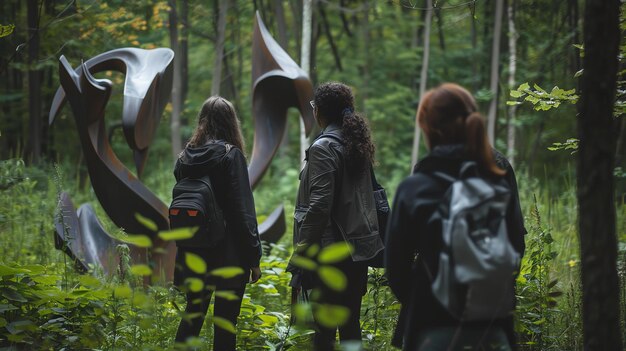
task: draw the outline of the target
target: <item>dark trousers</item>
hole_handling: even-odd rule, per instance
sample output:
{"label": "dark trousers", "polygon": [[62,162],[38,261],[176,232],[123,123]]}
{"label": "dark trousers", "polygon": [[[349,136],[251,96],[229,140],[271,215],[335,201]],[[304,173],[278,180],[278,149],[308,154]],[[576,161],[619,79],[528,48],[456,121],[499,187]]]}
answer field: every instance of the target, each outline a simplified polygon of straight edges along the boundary
{"label": "dark trousers", "polygon": [[[180,322],[176,336],[176,342],[183,342],[188,338],[193,336],[197,337],[200,333],[209,305],[212,293],[209,289],[194,293],[189,291],[186,295],[187,305],[185,311],[185,316],[191,316],[194,318],[183,318]],[[236,326],[237,318],[239,314],[245,287],[234,290],[229,290],[240,298],[232,301],[221,297],[216,296],[214,306],[214,316],[226,319]],[[225,351],[236,350],[236,335],[215,325],[214,326],[214,351]]]}
{"label": "dark trousers", "polygon": [[312,295],[314,299],[313,310],[315,316],[319,305],[325,304],[346,307],[350,313],[347,321],[342,325],[331,326],[321,325],[316,318],[316,332],[314,338],[314,350],[321,351],[334,350],[337,328],[339,331],[339,337],[341,342],[350,341],[357,343],[361,342],[360,312],[362,296],[365,294],[367,287],[367,265],[361,262],[354,262],[350,259],[335,265],[347,278],[347,288],[342,291],[336,291],[327,287],[322,280],[316,280]]}

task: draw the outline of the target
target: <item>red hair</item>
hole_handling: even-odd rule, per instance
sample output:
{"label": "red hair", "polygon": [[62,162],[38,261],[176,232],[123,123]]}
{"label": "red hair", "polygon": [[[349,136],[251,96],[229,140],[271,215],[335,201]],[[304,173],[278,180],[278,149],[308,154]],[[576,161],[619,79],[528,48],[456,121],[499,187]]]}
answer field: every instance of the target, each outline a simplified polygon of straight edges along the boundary
{"label": "red hair", "polygon": [[477,110],[477,105],[472,95],[465,88],[453,83],[446,83],[427,92],[420,103],[417,116],[418,122],[426,136],[428,146],[432,148],[438,145],[449,144],[464,144],[471,159],[476,161],[481,170],[496,176],[503,176],[506,172],[498,167],[494,161],[492,148],[488,141],[486,131],[484,119]]}

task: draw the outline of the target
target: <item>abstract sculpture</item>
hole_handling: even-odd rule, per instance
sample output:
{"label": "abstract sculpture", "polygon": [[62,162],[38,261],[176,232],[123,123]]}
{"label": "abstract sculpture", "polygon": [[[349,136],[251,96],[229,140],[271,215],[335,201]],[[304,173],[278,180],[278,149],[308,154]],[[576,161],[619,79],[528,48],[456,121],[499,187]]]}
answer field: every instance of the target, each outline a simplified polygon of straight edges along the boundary
{"label": "abstract sculpture", "polygon": [[[107,138],[104,113],[113,85],[109,80],[93,78],[94,73],[111,70],[125,73],[122,125],[128,146],[133,150],[137,176],[142,174],[148,151],[172,87],[172,62],[174,55],[170,49],[147,50],[132,48],[124,48],[110,51],[97,56],[73,69],[64,57],[60,58],[59,72],[61,85],[54,98],[49,116],[51,124],[66,101],[71,105],[93,189],[103,208],[114,223],[129,233],[147,235],[152,241],[151,250],[130,245],[133,263],[149,263],[155,272],[163,272],[166,279],[171,280],[173,274],[175,250],[174,244],[160,239],[157,233],[168,228],[167,207],[129,171],[115,155]],[[288,107],[299,108],[308,134],[313,122],[312,112],[307,101],[312,100],[312,86],[307,76],[270,35],[257,14],[253,39],[253,113],[255,124],[255,135],[249,171],[251,186],[255,187],[269,166],[286,130]],[[93,210],[88,204],[82,205],[76,213],[68,194],[63,194],[59,205],[62,216],[56,223],[56,247],[62,249],[77,262],[77,266],[86,269],[90,264],[99,267],[106,273],[113,273],[119,261],[115,248],[120,242],[111,236],[102,228]],[[259,227],[261,239],[275,243],[285,231],[284,209],[281,204]],[[153,222],[156,228],[147,225],[136,214]]]}

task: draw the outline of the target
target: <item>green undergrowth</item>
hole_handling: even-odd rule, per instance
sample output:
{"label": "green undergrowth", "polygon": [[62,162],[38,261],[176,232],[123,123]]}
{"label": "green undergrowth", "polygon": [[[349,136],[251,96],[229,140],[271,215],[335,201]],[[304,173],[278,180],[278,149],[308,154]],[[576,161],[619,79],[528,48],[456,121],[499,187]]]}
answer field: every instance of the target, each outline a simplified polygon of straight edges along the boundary
{"label": "green undergrowth", "polygon": [[[109,276],[76,273],[72,262],[54,247],[53,234],[58,192],[66,189],[77,205],[90,201],[109,232],[120,232],[106,217],[88,186],[81,188],[72,177],[65,177],[67,167],[40,169],[27,168],[19,159],[0,162],[0,350],[64,350],[85,349],[108,350],[158,350],[181,349],[210,350],[214,323],[223,324],[209,316],[199,337],[185,345],[175,345],[173,339],[180,319],[184,317],[185,296],[169,284],[162,283],[151,286],[141,285],[142,275],[153,273],[132,265],[120,271],[134,273]],[[540,182],[518,174],[521,200],[527,229],[526,253],[517,283],[518,298],[516,324],[523,350],[582,350],[580,266],[576,225],[576,198],[573,186],[559,192],[540,187]],[[287,233],[278,243],[267,247],[271,253],[263,257],[261,265],[263,276],[258,283],[247,287],[237,328],[238,348],[242,350],[310,350],[313,331],[305,324],[291,324],[291,299],[290,276],[285,270],[291,251],[292,216],[298,173],[290,168],[275,168],[269,173],[254,194],[260,223],[280,204],[285,205]],[[363,341],[368,350],[393,350],[390,344],[400,305],[388,288],[383,269],[370,269],[368,290],[363,299],[362,315]],[[622,321],[626,311],[626,206],[618,203],[618,232],[620,239],[618,269],[620,280]],[[168,202],[172,181],[169,174],[160,176],[151,175],[146,182],[164,202]],[[310,307],[302,312],[310,315]]]}

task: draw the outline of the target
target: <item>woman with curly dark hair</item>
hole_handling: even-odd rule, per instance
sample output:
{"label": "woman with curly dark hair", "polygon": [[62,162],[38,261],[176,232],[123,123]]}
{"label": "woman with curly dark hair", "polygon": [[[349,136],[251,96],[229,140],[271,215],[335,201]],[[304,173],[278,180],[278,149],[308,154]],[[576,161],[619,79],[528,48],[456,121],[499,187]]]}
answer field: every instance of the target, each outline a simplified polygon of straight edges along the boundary
{"label": "woman with curly dark hair", "polygon": [[[218,96],[212,96],[205,101],[198,116],[198,123],[186,147],[180,154],[175,166],[174,174],[177,181],[186,178],[201,178],[208,175],[214,190],[216,200],[223,213],[224,227],[224,235],[219,238],[213,238],[216,243],[207,247],[197,235],[190,239],[178,242],[174,283],[186,292],[187,303],[184,317],[180,322],[176,336],[176,342],[183,342],[190,337],[199,335],[214,291],[229,291],[237,295],[236,300],[215,294],[214,315],[236,325],[246,284],[256,282],[261,276],[260,268],[261,246],[259,238],[254,202],[249,182],[243,140],[238,119],[233,105],[227,100]],[[214,350],[236,350],[236,335],[220,327],[216,323],[214,327]],[[244,273],[228,279],[213,276],[208,273],[219,267],[240,267]],[[201,274],[191,269],[185,261],[188,254],[199,256],[205,261],[207,267],[206,272]],[[198,291],[189,286],[194,277],[204,282],[203,288]]]}
{"label": "woman with curly dark hair", "polygon": [[[306,272],[291,263],[288,270],[293,274],[291,285],[296,288],[312,289],[313,310],[317,328],[314,339],[315,350],[333,350],[337,328],[342,342],[361,343],[360,314],[361,298],[366,293],[368,261],[384,248],[380,238],[372,183],[371,170],[375,149],[367,122],[354,110],[354,97],[350,88],[343,83],[331,82],[320,85],[316,90],[312,105],[317,122],[323,130],[306,152],[306,163],[302,171],[294,219],[294,240],[295,256],[304,252],[309,253],[317,251],[312,247],[323,248],[335,243],[345,242],[351,245],[351,257],[331,265],[343,273],[347,283],[345,288],[327,286],[315,272]],[[349,317],[342,325],[331,324],[319,317],[319,312],[329,306],[338,307],[349,311]]]}

